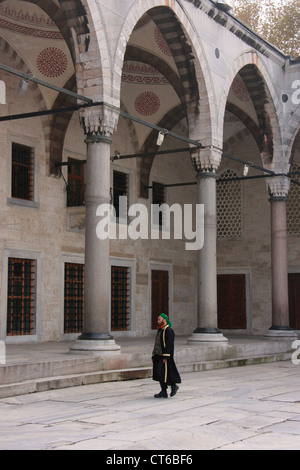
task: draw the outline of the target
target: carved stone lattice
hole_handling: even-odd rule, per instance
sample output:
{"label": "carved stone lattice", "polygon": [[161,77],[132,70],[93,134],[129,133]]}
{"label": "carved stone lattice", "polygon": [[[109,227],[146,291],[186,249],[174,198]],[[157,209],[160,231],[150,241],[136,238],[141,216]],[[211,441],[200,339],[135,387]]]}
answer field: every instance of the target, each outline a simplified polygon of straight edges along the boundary
{"label": "carved stone lattice", "polygon": [[[221,240],[230,239],[239,240],[243,238],[242,207],[242,200],[241,181],[228,181],[226,182],[219,182],[217,185],[217,238]],[[227,169],[220,175],[219,180],[225,180],[239,176],[231,169]]]}
{"label": "carved stone lattice", "polygon": [[[291,183],[287,201],[287,227],[288,235],[293,236],[300,236],[300,186],[295,184]],[[300,165],[294,164],[291,169],[291,172],[300,171]],[[292,178],[300,183],[300,175],[293,175]]]}

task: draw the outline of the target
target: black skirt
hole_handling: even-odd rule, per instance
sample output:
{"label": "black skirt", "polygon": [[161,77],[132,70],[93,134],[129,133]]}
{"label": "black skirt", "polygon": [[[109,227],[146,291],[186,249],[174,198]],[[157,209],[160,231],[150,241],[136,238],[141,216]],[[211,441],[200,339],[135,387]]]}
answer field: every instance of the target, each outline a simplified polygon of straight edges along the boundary
{"label": "black skirt", "polygon": [[158,381],[167,385],[172,385],[176,383],[181,383],[181,378],[173,358],[168,358],[166,364],[163,363],[163,357],[154,355],[153,360],[153,380]]}

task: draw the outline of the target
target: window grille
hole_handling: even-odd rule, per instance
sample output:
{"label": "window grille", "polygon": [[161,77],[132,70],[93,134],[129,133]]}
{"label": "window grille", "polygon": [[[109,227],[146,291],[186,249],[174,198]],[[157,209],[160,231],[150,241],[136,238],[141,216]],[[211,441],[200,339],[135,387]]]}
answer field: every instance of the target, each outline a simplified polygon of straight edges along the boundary
{"label": "window grille", "polygon": [[[162,205],[165,201],[165,189],[163,184],[155,182],[153,182],[152,185],[152,203],[156,205]],[[160,211],[159,214],[159,225],[162,226],[162,211]]]}
{"label": "window grille", "polygon": [[77,160],[70,158],[69,157],[68,162],[73,164],[68,165],[68,174],[67,197],[67,206],[70,207],[81,206],[85,205],[85,194],[84,171],[84,164]]}
{"label": "window grille", "polygon": [[119,197],[122,196],[128,196],[128,175],[125,173],[117,171],[113,171],[113,203],[116,213],[116,217],[121,217],[120,210],[120,206]]}
{"label": "window grille", "polygon": [[221,174],[219,179],[223,181],[217,185],[217,235],[218,239],[232,239],[239,240],[243,238],[242,209],[242,200],[241,181],[226,181],[226,179],[237,177],[237,173],[232,170],[228,169]]}
{"label": "window grille", "polygon": [[25,259],[8,258],[8,284],[7,307],[7,336],[26,335],[31,335],[35,333],[36,303],[36,264],[35,260]]}
{"label": "window grille", "polygon": [[157,204],[160,205],[164,203],[165,201],[165,192],[164,185],[160,183],[154,182],[152,184],[152,200],[153,204]]}
{"label": "window grille", "polygon": [[160,313],[164,313],[169,316],[169,272],[162,270],[152,270],[151,273],[151,323],[152,323],[151,328],[153,329],[157,329],[157,319]]}
{"label": "window grille", "polygon": [[84,304],[84,264],[65,263],[65,277],[64,284],[65,282],[64,295],[64,333],[81,333],[83,328]]}
{"label": "window grille", "polygon": [[112,266],[111,273],[111,331],[125,331],[130,329],[130,268],[126,267],[116,266]]}
{"label": "window grille", "polygon": [[12,167],[11,190],[12,197],[15,198],[33,201],[34,191],[34,150],[30,147],[15,143],[12,143]]}
{"label": "window grille", "polygon": [[[288,235],[296,237],[300,236],[300,187],[297,185],[291,182],[289,191],[288,195],[287,206],[287,227]],[[291,168],[291,172],[300,171],[300,165],[294,163]],[[293,179],[300,182],[300,175],[293,175]]]}

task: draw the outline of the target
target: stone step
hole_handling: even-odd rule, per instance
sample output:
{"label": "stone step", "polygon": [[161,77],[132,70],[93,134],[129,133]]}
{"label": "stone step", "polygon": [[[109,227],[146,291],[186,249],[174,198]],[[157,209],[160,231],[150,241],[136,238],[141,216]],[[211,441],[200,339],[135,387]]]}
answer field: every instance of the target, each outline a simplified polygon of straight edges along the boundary
{"label": "stone step", "polygon": [[[143,367],[133,367],[122,369],[106,370],[67,374],[62,375],[36,378],[14,383],[7,383],[0,386],[0,399],[15,396],[51,390],[85,385],[99,383],[141,379],[152,377],[152,366],[145,366]],[[254,357],[216,360],[178,364],[179,373],[199,372],[223,368],[247,366],[248,365],[267,363],[290,360],[291,356],[290,353],[280,353],[276,354],[265,355]]]}

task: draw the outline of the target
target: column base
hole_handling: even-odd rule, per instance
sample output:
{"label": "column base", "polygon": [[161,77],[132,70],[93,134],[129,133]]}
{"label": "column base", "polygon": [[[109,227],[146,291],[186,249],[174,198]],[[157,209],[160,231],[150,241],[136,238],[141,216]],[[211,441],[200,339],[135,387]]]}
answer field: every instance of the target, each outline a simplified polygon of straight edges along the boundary
{"label": "column base", "polygon": [[95,355],[99,355],[120,354],[121,350],[121,347],[115,343],[114,337],[110,335],[100,334],[95,334],[83,333],[70,348],[69,352],[75,354]]}
{"label": "column base", "polygon": [[272,326],[267,332],[264,336],[270,338],[278,339],[285,338],[296,338],[298,337],[296,333],[289,327]]}
{"label": "column base", "polygon": [[223,345],[228,345],[228,340],[227,338],[223,336],[222,331],[217,328],[197,328],[187,340],[187,344],[204,343],[217,344],[222,346]]}

